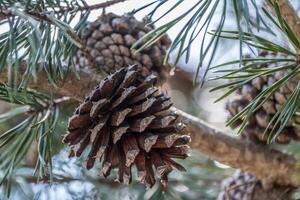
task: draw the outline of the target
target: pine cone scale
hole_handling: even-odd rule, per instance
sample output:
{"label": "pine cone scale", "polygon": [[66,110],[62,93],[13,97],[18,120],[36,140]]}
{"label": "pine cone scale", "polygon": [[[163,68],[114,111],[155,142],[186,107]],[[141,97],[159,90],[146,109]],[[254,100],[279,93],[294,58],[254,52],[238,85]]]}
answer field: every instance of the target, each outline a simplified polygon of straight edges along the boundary
{"label": "pine cone scale", "polygon": [[134,163],[136,157],[139,153],[140,149],[136,140],[136,137],[134,135],[130,134],[129,133],[126,137],[126,139],[123,139],[122,142],[123,151],[126,152],[125,155],[126,161],[125,165],[128,167],[131,166],[132,163]]}
{"label": "pine cone scale", "polygon": [[136,89],[136,87],[132,86],[133,87],[125,88],[123,91],[120,96],[120,97],[117,98],[111,106],[111,109],[113,109],[120,105],[123,102],[130,96],[131,96]]}
{"label": "pine cone scale", "polygon": [[96,102],[92,102],[93,104],[93,105],[90,112],[90,117],[93,118],[94,118],[100,113],[101,109],[105,108],[106,104],[107,106],[109,102],[108,101],[110,100],[106,99],[102,99]]}
{"label": "pine cone scale", "polygon": [[137,173],[139,181],[144,184],[145,183],[146,175],[147,175],[146,168],[146,159],[143,152],[141,150],[140,153],[136,156],[135,160],[135,164],[137,168]]}
{"label": "pine cone scale", "polygon": [[154,103],[157,100],[154,98],[150,98],[145,101],[139,104],[135,105],[129,108],[133,109],[132,110],[129,114],[128,116],[132,117],[143,113],[147,111]]}
{"label": "pine cone scale", "polygon": [[145,131],[145,130],[148,126],[155,118],[155,116],[151,116],[153,115],[145,117],[138,119],[137,119],[130,123],[130,130],[133,132],[140,132],[138,133]]}
{"label": "pine cone scale", "polygon": [[159,135],[154,135],[150,133],[146,133],[144,134],[140,137],[138,137],[138,141],[139,147],[147,152],[148,152],[152,149],[153,145],[157,142],[158,136]]}
{"label": "pine cone scale", "polygon": [[125,134],[130,127],[129,125],[125,123],[125,124],[120,126],[117,128],[115,128],[115,131],[114,129],[112,133],[113,143],[115,144],[120,140],[123,134]]}
{"label": "pine cone scale", "polygon": [[88,127],[91,123],[91,119],[89,115],[90,114],[84,114],[82,115],[76,115],[72,116],[72,117],[69,122],[69,130],[75,130],[75,129]]}

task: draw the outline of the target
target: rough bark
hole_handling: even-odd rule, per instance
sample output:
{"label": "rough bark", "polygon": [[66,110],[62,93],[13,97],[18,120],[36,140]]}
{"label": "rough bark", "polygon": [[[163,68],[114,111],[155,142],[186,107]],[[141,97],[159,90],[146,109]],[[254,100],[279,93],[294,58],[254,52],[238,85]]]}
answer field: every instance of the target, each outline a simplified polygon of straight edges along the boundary
{"label": "rough bark", "polygon": [[253,192],[253,195],[251,200],[286,200],[290,199],[290,194],[289,194],[291,190],[290,188],[282,187],[275,187],[269,190],[267,190],[260,184],[258,184],[255,188]]}
{"label": "rough bark", "polygon": [[[56,89],[52,86],[50,82],[46,73],[44,72],[40,72],[36,81],[31,80],[28,85],[29,88],[39,91],[48,93],[52,91],[58,96],[64,96],[69,97],[77,101],[82,101],[87,93],[97,85],[103,77],[103,75],[95,70],[89,71],[81,71],[78,73],[79,79],[75,74],[71,72],[63,79],[58,80]],[[6,71],[0,72],[0,82],[5,83],[9,80],[8,79]],[[20,69],[19,75],[22,75],[24,73],[24,69]]]}
{"label": "rough bark", "polygon": [[251,142],[228,136],[205,122],[197,118],[175,108],[171,109],[178,114],[184,123],[188,126],[190,135],[192,139],[192,148],[200,150],[203,153],[216,160],[235,168],[237,168],[250,173],[261,179],[266,187],[273,183],[280,185],[300,186],[300,172],[296,165],[296,161],[293,156],[281,153],[266,146],[255,144]]}

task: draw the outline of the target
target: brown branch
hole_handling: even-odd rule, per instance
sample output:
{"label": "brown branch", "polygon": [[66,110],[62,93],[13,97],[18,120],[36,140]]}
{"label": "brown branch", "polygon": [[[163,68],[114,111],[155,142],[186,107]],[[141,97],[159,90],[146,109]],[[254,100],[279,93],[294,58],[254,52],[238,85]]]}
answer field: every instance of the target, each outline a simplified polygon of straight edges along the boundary
{"label": "brown branch", "polygon": [[[292,156],[273,150],[266,146],[262,146],[235,138],[229,136],[220,131],[201,120],[175,108],[172,108],[172,111],[177,113],[187,126],[192,139],[191,147],[197,149],[211,158],[215,160],[219,161],[232,167],[241,169],[250,173],[261,179],[265,183],[274,183],[283,186],[300,186],[300,172],[297,167],[297,161]],[[80,72],[81,79],[79,80],[70,74],[65,81],[61,81],[58,83],[58,87],[54,92],[59,96],[68,96],[75,100],[80,101],[84,99],[85,95],[89,93],[94,87],[103,77],[94,72]],[[40,72],[38,75],[38,82],[29,82],[29,87],[41,91],[49,92],[53,88],[50,84],[45,73]],[[7,78],[6,73],[0,73],[0,82],[6,82]]]}
{"label": "brown branch", "polygon": [[[28,15],[29,15],[35,19],[39,21],[43,21],[52,22],[48,19],[47,15],[41,12],[41,13],[29,11],[24,12]],[[3,20],[13,16],[16,16],[16,13],[10,9],[1,8],[0,11],[0,20]]]}
{"label": "brown branch", "polygon": [[[281,14],[287,23],[291,28],[294,33],[298,39],[299,41],[300,39],[300,19],[296,11],[292,6],[289,1],[290,0],[271,0],[271,2],[268,1],[270,0],[266,0],[265,2],[267,6],[267,7],[271,12],[271,13],[275,14],[275,12],[274,7],[270,4],[276,1],[279,7]],[[300,51],[300,49],[297,49],[298,54]]]}
{"label": "brown branch", "polygon": [[[58,80],[56,89],[50,82],[47,75],[44,71],[39,73],[38,74],[38,79],[35,81],[31,80],[28,84],[28,87],[35,90],[47,93],[51,92],[51,91],[59,97],[69,97],[73,100],[78,101],[82,101],[87,93],[96,86],[103,77],[104,76],[95,70],[97,69],[93,69],[90,71],[79,71],[79,79],[71,72],[62,80]],[[0,82],[7,83],[8,79],[7,73],[7,71],[0,72]],[[25,71],[25,68],[21,66],[19,76],[20,80]]]}
{"label": "brown branch", "polygon": [[93,10],[97,9],[104,8],[120,3],[121,3],[129,0],[110,0],[105,2],[92,5],[87,5],[76,8],[76,9],[72,7],[69,7],[63,8],[54,12],[55,13],[61,13],[70,12],[76,10],[84,11],[87,10]]}
{"label": "brown branch", "polygon": [[[80,11],[89,11],[97,9],[106,8],[116,4],[124,2],[129,0],[110,0],[108,1],[96,4],[91,5],[87,5],[76,7],[71,6],[69,7],[61,7],[57,10],[53,11],[47,11],[35,12],[27,10],[26,13],[27,14],[34,16],[39,19],[42,20],[48,20],[46,16],[46,15],[51,13],[58,14],[63,14],[67,12]],[[14,13],[8,8],[0,8],[0,21],[14,15]]]}
{"label": "brown branch", "polygon": [[211,158],[228,165],[234,168],[238,168],[254,175],[260,179],[266,184],[274,183],[279,185],[292,186],[300,186],[300,171],[297,167],[297,162],[292,156],[273,150],[266,146],[259,145],[236,138],[231,137],[227,135],[199,119],[175,108],[171,109],[178,114],[183,122],[188,126],[192,140],[192,147],[199,150]]}
{"label": "brown branch", "polygon": [[[51,19],[49,14],[41,12],[25,11],[26,14],[32,18],[40,22],[46,22],[55,26],[58,27],[57,24],[54,23],[52,19]],[[74,40],[78,43],[79,43],[79,48],[84,48],[82,42],[80,38],[75,32],[70,29],[65,31],[67,32],[66,33]],[[16,16],[18,15],[14,12],[10,10],[4,10],[0,10],[0,16],[2,15],[11,16]],[[3,12],[2,14],[1,11]]]}
{"label": "brown branch", "polygon": [[[127,1],[129,0],[111,0],[109,1],[108,1],[92,5],[86,5],[79,7],[62,7],[54,12],[56,14],[63,14],[67,12],[78,11],[92,10],[109,7],[115,4]],[[67,30],[67,34],[79,44],[79,47],[88,59],[90,66],[94,67],[95,69],[96,65],[95,59],[91,56],[89,51],[82,42],[78,35],[74,32],[70,30]],[[25,10],[24,12],[31,17],[37,20],[37,21],[50,23],[56,26],[51,19],[50,17],[49,19],[49,14],[53,14],[53,11],[44,11],[38,12],[29,10]],[[0,21],[8,18],[12,16],[16,16],[16,14],[12,9],[6,8],[0,8]]]}

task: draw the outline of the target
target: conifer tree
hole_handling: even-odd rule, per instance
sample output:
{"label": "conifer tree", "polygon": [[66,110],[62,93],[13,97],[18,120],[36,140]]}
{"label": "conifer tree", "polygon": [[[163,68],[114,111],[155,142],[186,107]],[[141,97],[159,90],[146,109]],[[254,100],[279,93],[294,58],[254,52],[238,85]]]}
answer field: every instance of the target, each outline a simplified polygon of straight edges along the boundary
{"label": "conifer tree", "polygon": [[[61,148],[70,149],[70,157],[80,157],[75,160],[93,171],[83,173],[84,178],[96,184],[105,183],[113,188],[115,178],[121,183],[130,184],[142,183],[148,188],[157,188],[150,198],[159,199],[173,191],[168,187],[168,178],[174,169],[188,172],[190,166],[178,163],[177,159],[188,160],[188,148],[199,151],[212,159],[239,170],[231,177],[223,182],[219,199],[292,199],[291,195],[300,185],[300,172],[296,156],[284,153],[285,145],[280,146],[275,150],[272,146],[277,143],[281,144],[296,143],[300,138],[300,59],[300,18],[289,0],[204,0],[200,1],[180,0],[176,1],[158,0],[143,1],[143,6],[121,15],[106,12],[106,8],[119,4],[125,5],[131,0],[111,0],[90,4],[83,0],[66,0],[62,1],[44,0],[0,0],[0,100],[12,104],[8,111],[0,114],[0,123],[7,126],[5,132],[0,133],[0,199],[10,198],[19,191],[16,186],[27,187],[31,183],[53,184],[62,180],[71,181],[67,170],[59,174],[53,169],[53,161]],[[216,103],[231,95],[236,97],[225,106],[230,114],[227,125],[236,130],[239,136],[226,134],[203,121],[175,107],[165,91],[161,88],[180,61],[190,62],[191,56],[197,55],[194,79],[201,87],[209,81],[222,80],[211,92],[221,90],[223,95],[215,99]],[[216,64],[219,52],[239,55],[239,59]],[[223,41],[238,42],[239,50],[224,49]],[[32,150],[36,156],[31,166],[25,161]],[[92,11],[98,11],[99,17],[94,21],[89,20]],[[147,14],[143,20],[136,19],[135,15],[142,12]],[[21,174],[24,167],[33,170],[30,174]],[[180,7],[188,8],[180,13],[176,10]],[[233,23],[232,29],[227,28],[226,23]],[[176,33],[169,30],[180,27]],[[40,198],[39,194],[34,194],[35,198]],[[74,162],[69,159],[65,163]],[[98,178],[103,175],[106,179]]]}

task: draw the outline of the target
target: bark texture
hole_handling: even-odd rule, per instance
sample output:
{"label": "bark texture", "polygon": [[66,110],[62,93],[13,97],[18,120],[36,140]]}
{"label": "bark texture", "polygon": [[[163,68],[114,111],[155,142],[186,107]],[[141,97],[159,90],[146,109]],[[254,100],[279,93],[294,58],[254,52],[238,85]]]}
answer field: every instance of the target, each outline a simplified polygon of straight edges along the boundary
{"label": "bark texture", "polygon": [[179,115],[184,123],[188,126],[190,135],[192,140],[191,147],[199,150],[213,159],[217,160],[234,168],[238,168],[244,171],[251,173],[264,182],[265,186],[270,187],[272,183],[280,185],[297,186],[300,184],[299,176],[300,178],[300,172],[296,165],[296,161],[293,156],[281,153],[266,146],[257,144],[244,140],[242,140],[228,136],[200,119],[190,115],[173,107],[172,110]]}
{"label": "bark texture", "polygon": [[[101,73],[93,69],[87,71],[82,71],[78,72],[78,78],[74,73],[70,72],[62,81],[62,79],[58,80],[57,85],[56,83],[56,88],[52,86],[49,80],[47,75],[44,71],[39,73],[38,74],[38,79],[35,81],[31,80],[28,85],[29,88],[39,91],[48,93],[52,91],[58,96],[65,96],[77,101],[82,101],[87,94],[105,77]],[[5,83],[8,81],[7,73],[8,72],[4,71],[0,73],[0,82]],[[20,80],[25,71],[24,67],[20,71],[19,75]]]}

